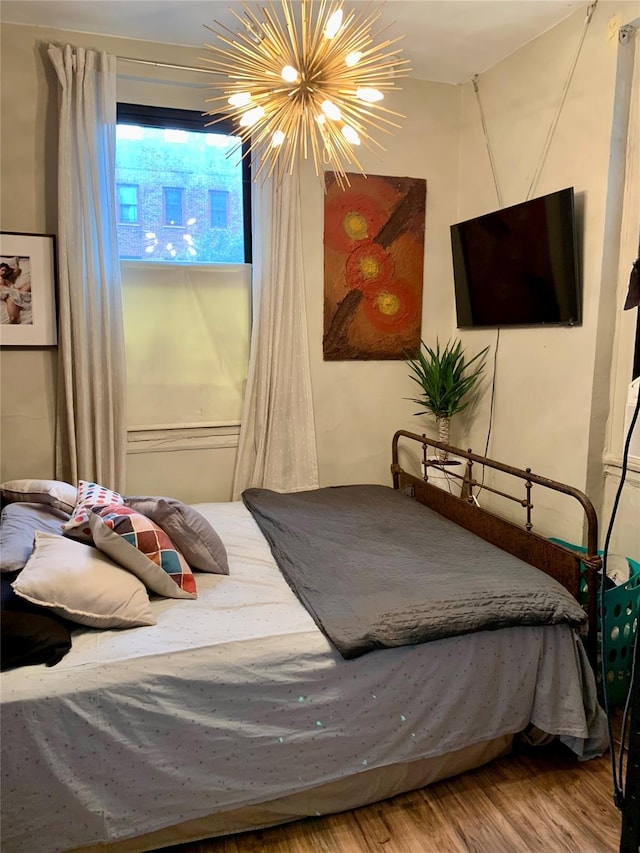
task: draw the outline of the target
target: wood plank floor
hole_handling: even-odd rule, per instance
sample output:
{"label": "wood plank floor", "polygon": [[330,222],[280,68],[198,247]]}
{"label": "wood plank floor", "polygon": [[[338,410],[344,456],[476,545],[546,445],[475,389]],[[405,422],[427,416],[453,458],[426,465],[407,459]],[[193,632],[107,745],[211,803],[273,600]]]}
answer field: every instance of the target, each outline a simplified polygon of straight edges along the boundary
{"label": "wood plank floor", "polygon": [[610,755],[580,764],[567,749],[556,743],[550,746],[517,751],[474,771],[380,803],[332,816],[309,819],[269,829],[223,838],[165,848],[165,853],[402,853],[618,853],[622,819],[613,802]]}

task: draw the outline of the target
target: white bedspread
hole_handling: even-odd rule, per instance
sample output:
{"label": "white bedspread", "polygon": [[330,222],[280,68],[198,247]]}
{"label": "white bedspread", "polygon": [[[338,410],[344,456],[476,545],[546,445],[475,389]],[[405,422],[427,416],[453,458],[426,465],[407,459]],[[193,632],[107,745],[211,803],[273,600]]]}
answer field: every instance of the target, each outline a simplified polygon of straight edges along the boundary
{"label": "white bedspread", "polygon": [[591,702],[595,694],[592,672],[584,672],[581,645],[568,626],[509,628],[368,654],[347,662],[330,645],[284,581],[255,522],[241,503],[197,505],[224,540],[229,556],[230,576],[198,574],[198,600],[154,600],[157,626],[117,631],[82,630],[74,634],[72,651],[55,667],[28,667],[2,673],[2,853],[42,853],[149,832],[203,815],[266,801],[371,768],[440,754],[523,728],[530,722],[563,738],[577,753],[598,754],[604,750],[603,714],[599,709],[584,710],[583,679]]}

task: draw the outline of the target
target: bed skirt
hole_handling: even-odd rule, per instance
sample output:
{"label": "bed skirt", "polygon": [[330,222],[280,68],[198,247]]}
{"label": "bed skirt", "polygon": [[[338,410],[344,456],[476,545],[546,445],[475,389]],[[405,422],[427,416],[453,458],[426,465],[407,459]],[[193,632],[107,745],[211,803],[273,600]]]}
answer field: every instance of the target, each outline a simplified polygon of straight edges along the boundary
{"label": "bed skirt", "polygon": [[209,838],[262,829],[309,817],[328,815],[361,807],[422,787],[480,766],[510,753],[513,741],[513,735],[505,735],[438,756],[390,766],[365,770],[355,775],[268,802],[184,822],[161,830],[112,843],[73,848],[72,853],[141,853],[168,846],[198,841]]}

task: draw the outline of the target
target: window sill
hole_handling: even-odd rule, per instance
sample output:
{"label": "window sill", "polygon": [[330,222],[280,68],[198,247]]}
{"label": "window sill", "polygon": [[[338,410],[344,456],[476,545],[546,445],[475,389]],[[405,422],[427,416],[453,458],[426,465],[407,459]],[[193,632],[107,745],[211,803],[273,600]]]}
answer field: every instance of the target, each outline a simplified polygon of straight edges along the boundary
{"label": "window sill", "polygon": [[184,450],[194,450],[234,448],[238,446],[240,423],[216,425],[168,425],[136,427],[129,427],[127,435],[127,454],[139,453],[166,452]]}

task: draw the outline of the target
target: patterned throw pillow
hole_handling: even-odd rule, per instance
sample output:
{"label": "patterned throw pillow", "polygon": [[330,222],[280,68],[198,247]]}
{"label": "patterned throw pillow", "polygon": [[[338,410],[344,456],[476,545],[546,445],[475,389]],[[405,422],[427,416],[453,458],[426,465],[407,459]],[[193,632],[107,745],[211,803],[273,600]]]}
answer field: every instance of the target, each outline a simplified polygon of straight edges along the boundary
{"label": "patterned throw pillow", "polygon": [[96,483],[80,480],[78,484],[77,500],[69,521],[63,525],[63,532],[77,539],[92,542],[92,536],[89,521],[91,510],[95,507],[100,507],[116,505],[121,505],[125,502],[123,496]]}
{"label": "patterned throw pillow", "polygon": [[148,517],[162,528],[183,555],[191,567],[201,571],[229,575],[228,559],[225,547],[220,537],[203,515],[194,508],[176,499],[168,497],[136,496],[127,496],[124,501],[126,505]]}
{"label": "patterned throw pillow", "polygon": [[104,507],[94,507],[90,513],[89,524],[95,546],[138,577],[148,588],[160,595],[172,598],[197,598],[195,577],[181,553],[175,548],[168,535],[155,523],[140,513],[120,504],[115,504]]}

